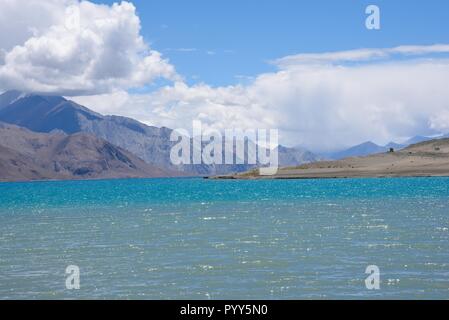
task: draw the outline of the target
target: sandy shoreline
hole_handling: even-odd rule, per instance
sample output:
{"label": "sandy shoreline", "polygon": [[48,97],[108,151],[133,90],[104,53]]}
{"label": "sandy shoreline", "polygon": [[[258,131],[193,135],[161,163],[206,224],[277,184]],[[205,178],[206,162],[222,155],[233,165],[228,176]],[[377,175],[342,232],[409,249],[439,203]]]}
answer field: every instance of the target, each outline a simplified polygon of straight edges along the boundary
{"label": "sandy shoreline", "polygon": [[379,177],[377,178],[398,177],[449,177],[449,139],[442,139],[429,141],[413,145],[400,151],[377,154],[365,157],[349,158],[336,161],[322,161],[296,167],[284,168],[280,168],[277,174],[270,176],[260,176],[256,170],[240,174],[210,177],[216,179],[285,179],[352,178]]}

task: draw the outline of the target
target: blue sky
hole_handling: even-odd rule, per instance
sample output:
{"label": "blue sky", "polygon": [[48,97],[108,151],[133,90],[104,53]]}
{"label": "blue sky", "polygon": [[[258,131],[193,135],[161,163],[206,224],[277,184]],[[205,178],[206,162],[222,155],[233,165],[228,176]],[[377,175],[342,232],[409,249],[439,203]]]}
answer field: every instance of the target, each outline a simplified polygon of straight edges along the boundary
{"label": "blue sky", "polygon": [[[276,70],[268,61],[278,58],[299,53],[312,53],[355,49],[360,48],[382,48],[408,44],[419,45],[428,45],[438,43],[449,43],[449,21],[447,17],[449,10],[449,0],[415,1],[366,1],[344,0],[337,1],[323,0],[306,1],[290,0],[228,0],[224,1],[196,0],[189,1],[171,0],[158,1],[150,0],[133,0],[142,24],[141,33],[152,48],[168,57],[179,73],[184,76],[189,84],[204,82],[214,86],[227,85],[246,81],[245,77]],[[365,28],[365,9],[368,4],[377,4],[381,11],[381,31],[371,31]],[[95,1],[99,3],[111,4],[115,1]]]}

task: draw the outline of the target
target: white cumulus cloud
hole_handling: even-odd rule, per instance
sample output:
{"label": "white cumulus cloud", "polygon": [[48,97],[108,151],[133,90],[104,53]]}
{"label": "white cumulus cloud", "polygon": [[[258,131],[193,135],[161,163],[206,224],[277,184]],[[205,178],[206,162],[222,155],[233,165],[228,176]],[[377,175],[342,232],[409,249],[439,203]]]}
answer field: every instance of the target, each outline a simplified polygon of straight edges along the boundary
{"label": "white cumulus cloud", "polygon": [[51,0],[47,1],[29,0],[0,0],[0,25],[2,32],[0,36],[0,88],[71,95],[108,93],[121,89],[143,86],[158,78],[173,80],[179,80],[174,67],[156,51],[151,49],[145,42],[140,34],[140,21],[133,4],[126,2],[116,3],[110,6],[94,4],[88,1],[66,0]]}

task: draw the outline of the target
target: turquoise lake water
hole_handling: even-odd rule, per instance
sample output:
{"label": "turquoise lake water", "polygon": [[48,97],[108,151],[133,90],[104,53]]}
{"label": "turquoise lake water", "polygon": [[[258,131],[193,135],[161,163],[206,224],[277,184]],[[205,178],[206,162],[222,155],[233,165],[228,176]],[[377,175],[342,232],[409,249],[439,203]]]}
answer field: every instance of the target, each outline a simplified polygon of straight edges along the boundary
{"label": "turquoise lake water", "polygon": [[[78,299],[82,298],[159,299],[412,299],[449,299],[449,178],[398,178],[389,179],[271,180],[253,181],[182,179],[164,179],[7,183],[0,184],[0,299]],[[365,286],[365,269],[370,264],[380,268],[380,290],[368,290]],[[65,285],[67,265],[77,265],[80,269],[80,290],[68,290]]]}

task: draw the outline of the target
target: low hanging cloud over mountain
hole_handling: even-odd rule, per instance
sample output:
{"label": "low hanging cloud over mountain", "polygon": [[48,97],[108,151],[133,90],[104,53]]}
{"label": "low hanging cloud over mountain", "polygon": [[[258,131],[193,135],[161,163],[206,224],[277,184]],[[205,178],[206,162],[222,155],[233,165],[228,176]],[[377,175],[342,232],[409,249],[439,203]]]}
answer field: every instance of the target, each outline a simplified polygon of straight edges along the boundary
{"label": "low hanging cloud over mountain", "polygon": [[140,33],[140,21],[133,4],[125,1],[111,6],[94,4],[88,1],[66,0],[52,0],[48,1],[32,0],[0,0],[0,27],[2,31],[0,37],[0,88],[4,90],[9,89],[55,93],[67,95],[94,94],[111,92],[145,85],[158,78],[173,80],[179,80],[174,67],[156,51],[151,49],[144,41]]}
{"label": "low hanging cloud over mountain", "polygon": [[449,81],[449,60],[444,57],[428,57],[434,54],[443,54],[449,50],[449,45],[412,46],[387,49],[369,49],[311,55],[301,55],[280,59],[276,62],[279,68],[277,72],[260,74],[248,85],[239,85],[223,87],[212,87],[206,84],[191,86],[179,82],[148,95],[130,95],[125,92],[116,93],[112,96],[77,98],[81,102],[96,107],[99,111],[117,113],[135,117],[152,124],[189,128],[193,119],[201,119],[206,125],[218,128],[279,128],[282,143],[293,145],[301,145],[316,151],[330,150],[353,145],[369,140],[384,144],[392,140],[400,141],[417,134],[432,134],[449,131],[449,91],[446,86]]}

